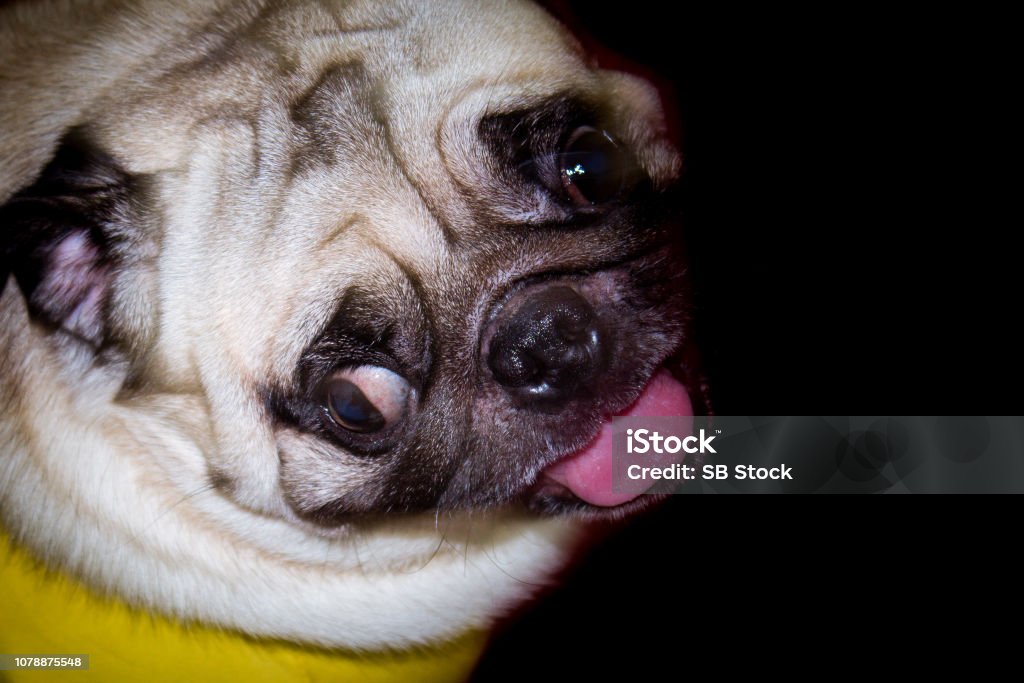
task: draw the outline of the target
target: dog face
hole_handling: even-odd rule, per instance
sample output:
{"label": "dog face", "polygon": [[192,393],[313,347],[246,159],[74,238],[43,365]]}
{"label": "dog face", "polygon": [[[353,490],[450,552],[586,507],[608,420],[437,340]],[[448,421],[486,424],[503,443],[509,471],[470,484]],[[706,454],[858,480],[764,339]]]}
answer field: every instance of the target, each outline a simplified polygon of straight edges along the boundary
{"label": "dog face", "polygon": [[[204,491],[223,514],[272,520],[304,537],[338,538],[392,515],[429,518],[487,509],[608,516],[641,504],[592,493],[594,457],[566,472],[565,460],[587,449],[610,416],[651,392],[651,376],[682,343],[683,283],[670,214],[680,158],[665,140],[658,100],[649,86],[628,76],[593,69],[562,30],[535,7],[514,3],[296,3],[218,10],[197,7],[167,18],[165,35],[121,36],[120,52],[92,57],[118,76],[81,104],[67,101],[46,131],[19,124],[27,164],[46,167],[3,190],[18,193],[3,207],[4,228],[21,236],[5,246],[8,265],[35,318],[59,344],[64,384],[87,391],[82,374],[103,371],[117,377],[109,400],[143,419],[120,429],[164,439],[151,449],[168,464],[175,444],[187,440],[195,454],[176,476],[179,491]],[[678,382],[661,378],[658,399],[672,393],[677,411],[689,408]]]}

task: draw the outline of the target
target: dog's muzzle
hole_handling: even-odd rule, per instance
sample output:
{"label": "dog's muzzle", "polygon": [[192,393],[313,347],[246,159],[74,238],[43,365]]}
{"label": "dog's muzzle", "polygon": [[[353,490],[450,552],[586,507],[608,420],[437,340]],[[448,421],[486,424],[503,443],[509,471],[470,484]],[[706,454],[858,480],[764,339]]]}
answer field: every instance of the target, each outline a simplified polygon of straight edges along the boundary
{"label": "dog's muzzle", "polygon": [[552,430],[551,442],[581,430],[589,415],[600,413],[600,429],[584,446],[571,449],[541,467],[528,495],[543,505],[576,501],[595,507],[616,507],[632,501],[639,495],[635,492],[618,492],[612,488],[612,415],[691,415],[692,409],[686,388],[664,368],[655,371],[631,405],[617,405],[614,413],[605,412],[609,395],[619,389],[617,377],[633,360],[622,355],[623,321],[617,318],[622,309],[608,304],[608,300],[623,296],[606,275],[582,275],[530,282],[508,294],[495,308],[481,336],[480,359],[482,370],[498,393],[507,396],[510,410],[538,430]]}
{"label": "dog's muzzle", "polygon": [[541,409],[554,407],[591,390],[592,381],[599,377],[605,361],[607,336],[596,313],[589,303],[571,287],[564,285],[550,285],[537,290],[522,293],[506,305],[494,323],[495,332],[489,346],[486,361],[493,377],[521,406]]}

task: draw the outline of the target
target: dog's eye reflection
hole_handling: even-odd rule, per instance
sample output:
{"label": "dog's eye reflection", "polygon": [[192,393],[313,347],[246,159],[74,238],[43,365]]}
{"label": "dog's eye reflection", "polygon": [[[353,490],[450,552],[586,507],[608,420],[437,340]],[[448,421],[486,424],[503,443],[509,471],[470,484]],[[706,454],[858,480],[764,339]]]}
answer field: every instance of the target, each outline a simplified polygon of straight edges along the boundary
{"label": "dog's eye reflection", "polygon": [[586,126],[576,129],[568,140],[560,159],[561,184],[571,200],[577,205],[586,206],[608,202],[618,197],[624,188],[627,165],[624,155],[608,133]]}
{"label": "dog's eye reflection", "polygon": [[327,411],[333,421],[339,426],[349,431],[362,433],[379,431],[401,419],[407,405],[410,388],[408,382],[393,372],[381,367],[363,366],[340,370],[327,380],[325,400]]}

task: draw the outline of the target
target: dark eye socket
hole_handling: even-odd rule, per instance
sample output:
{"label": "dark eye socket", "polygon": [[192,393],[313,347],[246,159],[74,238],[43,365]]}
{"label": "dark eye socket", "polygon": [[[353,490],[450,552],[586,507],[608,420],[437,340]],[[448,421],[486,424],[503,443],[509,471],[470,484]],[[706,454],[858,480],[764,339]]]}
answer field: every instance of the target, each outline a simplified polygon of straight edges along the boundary
{"label": "dark eye socket", "polygon": [[609,202],[619,197],[625,188],[631,165],[627,156],[608,133],[588,126],[576,129],[569,137],[559,159],[559,170],[563,188],[575,205],[585,207]]}
{"label": "dark eye socket", "polygon": [[325,406],[330,419],[337,425],[348,431],[359,433],[377,432],[395,423],[403,417],[407,406],[410,387],[404,378],[384,368],[373,366],[342,369],[328,379],[325,385]]}

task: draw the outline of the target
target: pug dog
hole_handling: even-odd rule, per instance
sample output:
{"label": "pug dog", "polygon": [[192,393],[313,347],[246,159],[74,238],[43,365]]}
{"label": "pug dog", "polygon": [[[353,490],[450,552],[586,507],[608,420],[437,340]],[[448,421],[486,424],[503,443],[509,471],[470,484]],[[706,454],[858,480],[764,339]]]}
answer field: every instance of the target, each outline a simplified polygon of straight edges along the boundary
{"label": "pug dog", "polygon": [[674,212],[681,157],[669,142],[656,90],[641,79],[598,69],[562,27],[534,4],[498,0],[33,1],[0,7],[0,238],[5,276],[0,315],[0,514],[7,533],[44,563],[148,611],[260,636],[333,647],[390,648],[437,642],[490,623],[529,596],[566,562],[583,531],[595,520],[618,518],[649,504],[651,497],[616,493],[610,483],[610,415],[691,413],[686,377],[668,369],[688,343],[685,285]]}

